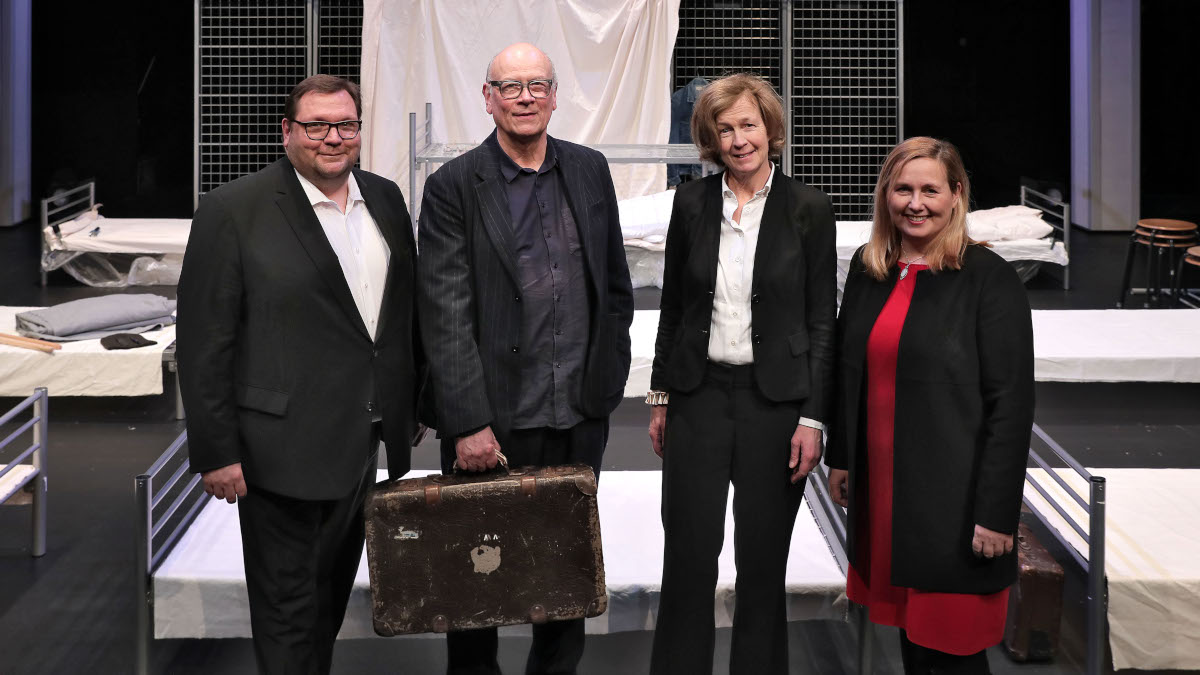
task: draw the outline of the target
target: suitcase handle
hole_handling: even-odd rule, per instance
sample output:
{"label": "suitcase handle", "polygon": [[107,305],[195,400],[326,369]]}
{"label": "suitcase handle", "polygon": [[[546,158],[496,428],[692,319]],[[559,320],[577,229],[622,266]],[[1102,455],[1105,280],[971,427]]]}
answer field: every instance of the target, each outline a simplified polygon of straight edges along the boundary
{"label": "suitcase handle", "polygon": [[[500,450],[494,450],[499,466],[503,468],[505,474],[511,473],[507,458]],[[457,460],[455,459],[452,465],[452,471],[456,473],[484,473],[482,472],[468,472],[459,468]]]}

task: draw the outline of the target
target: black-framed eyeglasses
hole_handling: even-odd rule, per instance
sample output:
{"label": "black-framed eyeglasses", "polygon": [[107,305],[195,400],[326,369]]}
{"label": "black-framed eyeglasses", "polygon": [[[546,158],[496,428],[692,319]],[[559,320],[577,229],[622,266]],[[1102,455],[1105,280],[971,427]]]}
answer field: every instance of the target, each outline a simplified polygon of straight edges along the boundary
{"label": "black-framed eyeglasses", "polygon": [[515,80],[491,81],[487,83],[497,89],[503,99],[517,99],[525,88],[529,91],[530,96],[537,99],[546,98],[552,89],[554,84],[553,79],[539,79],[526,82]]}
{"label": "black-framed eyeglasses", "polygon": [[326,139],[332,127],[336,128],[340,138],[344,140],[350,140],[356,137],[361,130],[362,120],[350,120],[338,122],[316,121],[301,121],[292,119],[293,123],[303,126],[307,137],[311,140],[322,141]]}

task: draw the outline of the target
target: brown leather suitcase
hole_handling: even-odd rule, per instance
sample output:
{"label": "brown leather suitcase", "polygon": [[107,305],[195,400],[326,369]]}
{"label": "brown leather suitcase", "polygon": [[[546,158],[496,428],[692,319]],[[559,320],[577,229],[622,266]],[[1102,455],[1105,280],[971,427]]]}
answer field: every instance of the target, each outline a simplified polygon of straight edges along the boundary
{"label": "brown leather suitcase", "polygon": [[527,467],[499,473],[439,475],[377,483],[365,506],[365,527],[375,632],[381,636],[449,631],[597,616],[605,611],[607,602],[596,494],[598,484],[590,466],[579,465],[555,467]]}
{"label": "brown leather suitcase", "polygon": [[1018,579],[1010,591],[1004,641],[1006,651],[1013,660],[1022,662],[1053,659],[1059,642],[1064,576],[1063,569],[1036,538],[1025,523],[1021,523],[1017,534],[1018,560]]}

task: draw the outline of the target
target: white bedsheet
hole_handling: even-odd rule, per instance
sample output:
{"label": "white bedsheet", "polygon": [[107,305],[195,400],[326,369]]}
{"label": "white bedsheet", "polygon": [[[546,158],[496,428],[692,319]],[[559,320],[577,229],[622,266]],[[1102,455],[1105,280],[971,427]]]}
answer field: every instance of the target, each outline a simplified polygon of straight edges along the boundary
{"label": "white bedsheet", "polygon": [[[1200,517],[1200,469],[1089,469],[1094,475],[1102,475],[1107,482],[1105,568],[1108,579],[1110,640],[1114,668],[1200,670],[1200,536],[1196,533]],[[1086,558],[1087,549],[1082,540],[1039,494],[1027,487],[1025,493],[1041,513],[1046,514],[1059,532]],[[1087,524],[1083,511],[1043,470],[1031,470],[1037,480],[1086,530]],[[1064,469],[1058,471],[1081,497],[1088,498],[1088,484],[1072,470]]]}
{"label": "white bedsheet", "polygon": [[[74,220],[60,226],[63,236],[61,241],[50,232],[46,233],[48,249],[82,252],[147,254],[184,254],[191,225],[191,219],[145,218],[105,218],[101,216],[79,227],[73,227]],[[98,227],[100,231],[94,236],[88,234]]]}
{"label": "white bedsheet", "polygon": [[[104,349],[98,340],[86,340],[62,344],[62,349],[52,354],[0,344],[0,396],[29,396],[36,387],[46,387],[50,396],[134,396],[155,395],[163,393],[162,354],[175,340],[176,327],[172,325],[162,329],[147,332],[142,335],[158,344],[135,349],[111,351]],[[15,314],[37,308],[15,307],[0,307],[0,332],[16,335]]]}
{"label": "white bedsheet", "polygon": [[[1117,310],[1033,310],[1035,366],[1035,378],[1040,381],[1089,382],[1200,382],[1200,310]],[[632,348],[630,372],[625,389],[625,397],[644,397],[649,388],[659,314],[658,310],[637,310],[630,329]]]}
{"label": "white bedsheet", "polygon": [[[237,511],[234,506],[213,499],[202,511],[154,576],[156,638],[214,638],[250,636],[250,630]],[[601,474],[598,496],[609,600],[607,613],[587,621],[586,628],[591,634],[653,629],[655,621],[662,568],[663,539],[659,516],[661,473],[656,471],[612,471]],[[794,531],[788,566],[787,583],[789,620],[845,618],[845,580],[807,508],[801,508]],[[367,567],[364,554],[339,638],[373,637]],[[732,549],[733,519],[727,511],[724,551],[720,554],[718,588],[713,602],[717,626],[731,626],[735,574]],[[528,631],[527,627],[504,628],[505,634]],[[430,471],[413,471],[410,476],[425,475]]]}

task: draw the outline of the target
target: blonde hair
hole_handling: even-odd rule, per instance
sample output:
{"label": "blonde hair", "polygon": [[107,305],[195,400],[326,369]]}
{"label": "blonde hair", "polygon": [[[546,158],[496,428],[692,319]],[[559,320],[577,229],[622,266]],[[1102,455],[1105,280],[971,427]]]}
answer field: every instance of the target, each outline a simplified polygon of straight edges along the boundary
{"label": "blonde hair", "polygon": [[744,96],[748,96],[757,105],[769,139],[769,156],[775,158],[781,157],[785,136],[782,99],[769,83],[761,77],[750,73],[737,73],[714,81],[702,90],[694,106],[690,124],[692,139],[699,149],[703,160],[722,166],[720,137],[717,128],[717,118]]}
{"label": "blonde hair", "polygon": [[947,141],[926,137],[912,137],[897,145],[883,162],[874,192],[873,225],[870,238],[863,251],[862,261],[868,272],[877,280],[884,280],[900,258],[901,250],[901,234],[892,221],[888,199],[892,186],[907,163],[918,158],[934,159],[944,168],[950,189],[958,193],[946,227],[936,235],[926,248],[924,261],[934,273],[946,269],[960,269],[967,245],[980,243],[973,240],[967,235],[966,216],[970,193],[969,179],[960,155],[955,146]]}

